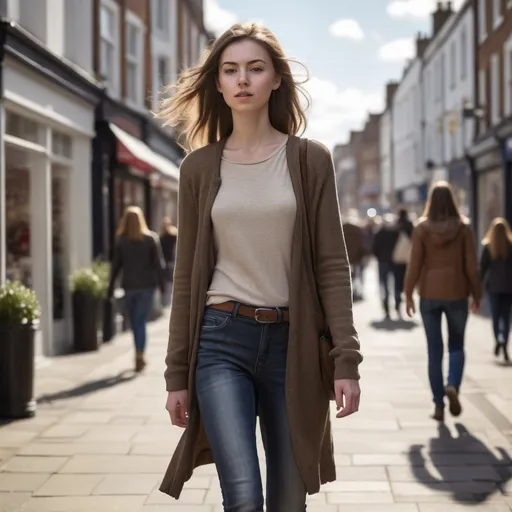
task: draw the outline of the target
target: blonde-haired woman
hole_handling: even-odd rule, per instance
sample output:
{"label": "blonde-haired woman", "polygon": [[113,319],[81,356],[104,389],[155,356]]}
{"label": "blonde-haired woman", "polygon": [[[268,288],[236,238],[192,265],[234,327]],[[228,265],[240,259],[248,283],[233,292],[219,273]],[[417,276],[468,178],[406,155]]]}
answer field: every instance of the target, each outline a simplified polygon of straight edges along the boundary
{"label": "blonde-haired woman", "polygon": [[[215,462],[220,481],[225,511],[263,512],[264,502],[255,431],[258,415],[266,453],[267,471],[266,511],[271,512],[304,512],[307,493],[317,493],[321,484],[335,479],[328,398],[335,394],[340,418],[358,410],[360,347],[353,322],[351,280],[336,193],[333,165],[329,151],[317,142],[301,140],[296,136],[306,119],[298,96],[300,91],[278,40],[267,28],[254,24],[234,25],[217,39],[199,66],[183,71],[174,94],[164,103],[162,114],[173,125],[183,126],[186,148],[199,148],[184,159],[180,173],[178,240],[165,377],[168,394],[166,406],[173,424],[186,428],[160,489],[177,498],[196,466]],[[328,346],[326,324],[332,339],[329,356],[324,350]]]}
{"label": "blonde-haired woman", "polygon": [[160,236],[160,241],[166,266],[166,288],[162,300],[163,305],[167,307],[170,303],[172,290],[172,286],[175,257],[175,251],[177,236],[177,228],[172,223],[171,218],[167,216],[163,218]]}
{"label": "blonde-haired woman", "polygon": [[512,307],[512,232],[508,223],[505,218],[495,218],[492,222],[486,235],[482,242],[484,247],[481,256],[480,268],[482,281],[486,282],[486,288],[488,292],[491,307],[493,328],[495,339],[495,345],[494,352],[497,357],[502,350],[505,361],[509,361],[508,346],[510,327],[510,318]]}
{"label": "blonde-haired woman", "polygon": [[148,229],[142,210],[138,207],[133,206],[126,209],[119,224],[111,268],[110,282],[108,294],[112,297],[117,276],[122,272],[122,280],[121,285],[125,292],[124,301],[134,338],[135,350],[135,371],[139,372],[143,370],[146,364],[144,355],[146,346],[146,327],[156,287],[164,293],[164,262],[158,236]]}

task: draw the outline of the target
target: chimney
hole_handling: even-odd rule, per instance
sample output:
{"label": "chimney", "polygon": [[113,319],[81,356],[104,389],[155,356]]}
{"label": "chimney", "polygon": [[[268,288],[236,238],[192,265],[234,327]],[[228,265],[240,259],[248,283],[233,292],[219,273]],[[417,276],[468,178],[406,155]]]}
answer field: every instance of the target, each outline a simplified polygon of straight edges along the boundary
{"label": "chimney", "polygon": [[442,28],[446,22],[451,16],[454,12],[451,1],[444,3],[438,0],[436,10],[432,14],[432,35],[434,38]]}
{"label": "chimney", "polygon": [[393,100],[393,98],[399,86],[399,82],[391,81],[386,84],[386,108],[390,108]]}
{"label": "chimney", "polygon": [[421,59],[423,55],[431,40],[427,35],[424,35],[420,32],[418,32],[416,39],[416,56]]}

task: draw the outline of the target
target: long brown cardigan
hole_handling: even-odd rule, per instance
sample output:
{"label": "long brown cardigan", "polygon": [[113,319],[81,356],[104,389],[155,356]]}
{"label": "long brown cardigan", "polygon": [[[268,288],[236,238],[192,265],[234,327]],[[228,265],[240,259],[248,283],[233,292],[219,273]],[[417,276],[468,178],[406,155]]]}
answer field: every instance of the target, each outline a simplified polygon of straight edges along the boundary
{"label": "long brown cardigan", "polygon": [[[314,294],[318,292],[333,339],[334,347],[330,354],[335,360],[335,379],[359,379],[358,365],[362,360],[357,333],[353,322],[351,280],[336,191],[332,159],[328,149],[313,140],[308,142],[308,176],[309,218],[307,218],[300,172],[299,138],[292,136],[287,143],[287,160],[297,204],[297,213],[293,236],[290,284],[290,324],[286,376],[286,400],[293,448],[298,466],[309,494],[318,492],[321,484],[336,480],[332,441],[328,392],[322,384],[320,365],[319,335],[324,327],[324,318]],[[195,369],[200,330],[207,291],[215,265],[215,252],[212,233],[211,210],[221,184],[220,167],[225,139],[190,153],[181,164],[179,195],[179,227],[170,330],[165,376],[167,391],[189,389],[188,424],[179,442],[160,487],[161,491],[178,499],[184,483],[191,477],[194,467],[214,462],[202,425],[195,392]],[[314,233],[311,244],[308,232]]]}

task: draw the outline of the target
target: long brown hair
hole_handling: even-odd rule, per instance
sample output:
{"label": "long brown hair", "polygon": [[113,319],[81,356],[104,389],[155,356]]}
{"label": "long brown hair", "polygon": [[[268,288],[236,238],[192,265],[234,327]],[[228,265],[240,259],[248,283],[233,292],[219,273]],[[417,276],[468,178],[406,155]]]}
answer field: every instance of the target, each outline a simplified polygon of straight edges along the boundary
{"label": "long brown hair", "polygon": [[267,50],[271,58],[275,72],[281,77],[281,86],[272,92],[269,102],[269,116],[271,125],[280,132],[294,136],[306,127],[306,116],[300,101],[299,93],[306,99],[306,109],[309,105],[309,96],[292,73],[289,62],[298,62],[292,59],[287,59],[282,48],[274,34],[268,29],[256,23],[234,24],[220,36],[203,54],[200,64],[183,71],[178,78],[177,83],[167,88],[168,97],[162,101],[160,109],[156,116],[165,120],[165,124],[176,128],[184,138],[182,145],[187,151],[215,142],[230,135],[233,129],[233,122],[231,110],[217,89],[216,81],[218,77],[219,60],[224,50],[231,44],[246,39],[251,39]]}
{"label": "long brown hair", "polygon": [[462,216],[457,204],[452,188],[448,182],[444,181],[437,181],[432,187],[422,216],[432,221],[443,221],[453,219],[461,219]]}
{"label": "long brown hair", "polygon": [[140,241],[144,239],[144,236],[150,233],[142,210],[136,206],[132,206],[126,208],[118,226],[117,236],[123,236],[133,241]]}
{"label": "long brown hair", "polygon": [[506,219],[497,216],[491,223],[488,231],[482,242],[482,244],[488,247],[492,259],[507,259],[510,249],[512,246],[512,232],[509,224]]}

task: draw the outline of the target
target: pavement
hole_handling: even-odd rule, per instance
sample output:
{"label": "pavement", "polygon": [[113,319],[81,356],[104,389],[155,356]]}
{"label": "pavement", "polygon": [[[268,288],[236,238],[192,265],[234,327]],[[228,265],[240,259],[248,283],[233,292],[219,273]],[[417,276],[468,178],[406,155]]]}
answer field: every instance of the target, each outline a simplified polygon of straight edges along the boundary
{"label": "pavement", "polygon": [[[382,320],[375,271],[371,268],[365,284],[365,300],[355,303],[355,315],[365,359],[361,367],[362,402],[360,412],[349,418],[334,421],[334,438],[338,480],[308,499],[308,512],[402,512],[471,511],[503,512],[512,510],[512,368],[496,361],[492,354],[491,327],[488,319],[471,315],[467,331],[467,367],[462,393],[463,414],[455,421],[448,416],[445,427],[440,429],[429,417],[433,409],[427,379],[425,342],[420,320],[386,322]],[[167,322],[165,318],[151,323],[149,329],[148,368],[141,376],[132,373],[132,344],[129,334],[122,334],[95,353],[66,355],[50,359],[38,366],[36,379],[37,413],[34,418],[0,425],[0,512],[222,512],[221,496],[213,465],[197,469],[178,502],[159,492],[157,488],[181,433],[178,428],[172,427],[164,407],[166,396],[162,377],[166,344]]]}

